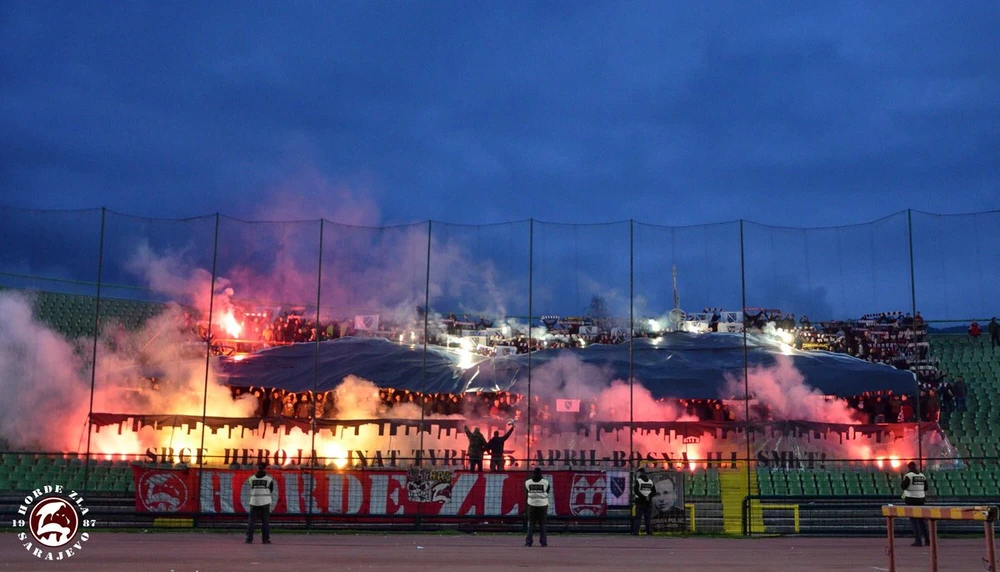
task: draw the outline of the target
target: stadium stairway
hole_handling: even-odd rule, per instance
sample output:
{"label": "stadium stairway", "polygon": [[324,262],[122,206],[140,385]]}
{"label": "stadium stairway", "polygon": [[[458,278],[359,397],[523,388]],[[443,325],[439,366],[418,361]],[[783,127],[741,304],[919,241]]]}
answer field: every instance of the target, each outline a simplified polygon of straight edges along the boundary
{"label": "stadium stairway", "polygon": [[[723,509],[723,532],[727,534],[739,535],[743,533],[743,501],[750,494],[756,495],[760,494],[757,472],[755,468],[748,468],[744,463],[738,470],[719,471],[720,492]],[[749,520],[750,533],[761,533],[765,530],[759,500],[750,500]]]}

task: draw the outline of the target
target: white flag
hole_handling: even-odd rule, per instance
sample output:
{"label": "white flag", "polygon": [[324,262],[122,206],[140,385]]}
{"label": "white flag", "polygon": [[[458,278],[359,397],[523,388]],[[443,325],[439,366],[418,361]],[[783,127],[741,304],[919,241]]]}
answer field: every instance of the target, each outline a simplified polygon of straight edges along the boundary
{"label": "white flag", "polygon": [[580,412],[580,399],[556,399],[556,408],[557,412]]}

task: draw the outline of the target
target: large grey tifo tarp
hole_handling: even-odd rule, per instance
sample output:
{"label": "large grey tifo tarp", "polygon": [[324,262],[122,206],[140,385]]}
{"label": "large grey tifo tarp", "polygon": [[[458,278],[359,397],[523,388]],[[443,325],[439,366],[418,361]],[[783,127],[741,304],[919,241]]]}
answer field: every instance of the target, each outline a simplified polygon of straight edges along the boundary
{"label": "large grey tifo tarp", "polygon": [[[529,370],[527,353],[486,359],[471,352],[429,345],[425,353],[423,345],[402,344],[379,338],[350,337],[319,343],[305,343],[268,349],[240,358],[218,358],[218,369],[222,382],[234,386],[274,387],[295,391],[334,389],[348,374],[367,379],[380,387],[437,393],[509,391],[527,393]],[[766,335],[747,335],[745,353],[743,334],[704,334],[672,333],[656,338],[636,338],[631,346],[633,381],[648,389],[653,397],[700,398],[730,398],[724,391],[728,378],[742,384],[745,368],[775,367],[780,359],[787,359],[803,377],[805,383],[826,395],[846,397],[876,390],[891,390],[897,393],[912,393],[916,385],[913,373],[831,352],[795,350]],[[580,369],[596,379],[584,380],[588,387],[629,379],[630,343],[611,345],[594,344],[582,349],[551,349],[531,353],[532,384],[547,381],[547,368],[567,369],[567,364],[586,364]]]}

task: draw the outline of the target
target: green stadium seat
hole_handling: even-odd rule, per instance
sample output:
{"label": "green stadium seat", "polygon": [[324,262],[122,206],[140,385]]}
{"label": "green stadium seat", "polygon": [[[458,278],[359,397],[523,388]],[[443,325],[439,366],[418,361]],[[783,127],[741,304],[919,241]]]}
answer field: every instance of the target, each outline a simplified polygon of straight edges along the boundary
{"label": "green stadium seat", "polygon": [[788,481],[783,473],[772,473],[771,478],[772,476],[771,484],[774,495],[782,496],[790,494]]}
{"label": "green stadium seat", "polygon": [[774,488],[772,483],[768,475],[762,476],[758,474],[758,482],[760,490],[760,494],[763,496],[770,496],[774,494]]}
{"label": "green stadium seat", "polygon": [[845,479],[847,490],[847,494],[851,496],[860,496],[865,494],[861,487],[860,482],[856,475],[850,475]]}
{"label": "green stadium seat", "polygon": [[808,478],[804,479],[802,483],[803,485],[803,493],[808,496],[815,496],[819,494],[819,486],[813,475],[808,475]]}
{"label": "green stadium seat", "polygon": [[886,478],[888,476],[884,473],[876,473],[875,478],[876,494],[881,495],[891,495],[895,493],[895,488],[892,482]]}
{"label": "green stadium seat", "polygon": [[831,476],[829,494],[839,496],[845,496],[847,493],[847,486],[842,473],[838,473]]}
{"label": "green stadium seat", "polygon": [[800,476],[796,471],[788,475],[788,490],[790,495],[796,496],[800,496],[804,494],[804,488]]}
{"label": "green stadium seat", "polygon": [[105,492],[112,492],[118,490],[118,481],[112,477],[107,477],[100,482],[100,486],[99,490]]}
{"label": "green stadium seat", "polygon": [[871,474],[859,474],[859,482],[862,494],[870,496],[879,494]]}
{"label": "green stadium seat", "polygon": [[75,490],[82,490],[84,482],[82,473],[78,472],[70,475],[66,480],[64,484],[68,489]]}
{"label": "green stadium seat", "polygon": [[817,472],[814,477],[813,481],[816,488],[816,495],[825,495],[829,494],[830,485],[829,474],[826,472]]}
{"label": "green stadium seat", "polygon": [[17,464],[10,467],[9,473],[16,478],[21,478],[29,472],[29,465]]}
{"label": "green stadium seat", "polygon": [[52,466],[47,468],[41,475],[41,481],[49,483],[61,483],[62,481],[63,472],[61,468]]}

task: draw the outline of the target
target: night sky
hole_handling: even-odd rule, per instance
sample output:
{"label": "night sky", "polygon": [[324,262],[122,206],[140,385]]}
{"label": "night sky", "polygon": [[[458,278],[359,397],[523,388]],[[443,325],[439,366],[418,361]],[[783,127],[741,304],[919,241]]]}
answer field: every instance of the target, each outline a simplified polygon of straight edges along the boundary
{"label": "night sky", "polygon": [[473,224],[521,220],[583,223],[634,220],[661,225],[687,225],[745,219],[763,224],[814,227],[866,222],[909,208],[935,213],[964,213],[1000,209],[1000,12],[995,1],[914,3],[654,2],[212,2],[4,2],[0,11],[0,204],[45,210],[105,207],[127,214],[173,218],[220,212],[245,219],[316,219],[369,226],[429,220]]}

